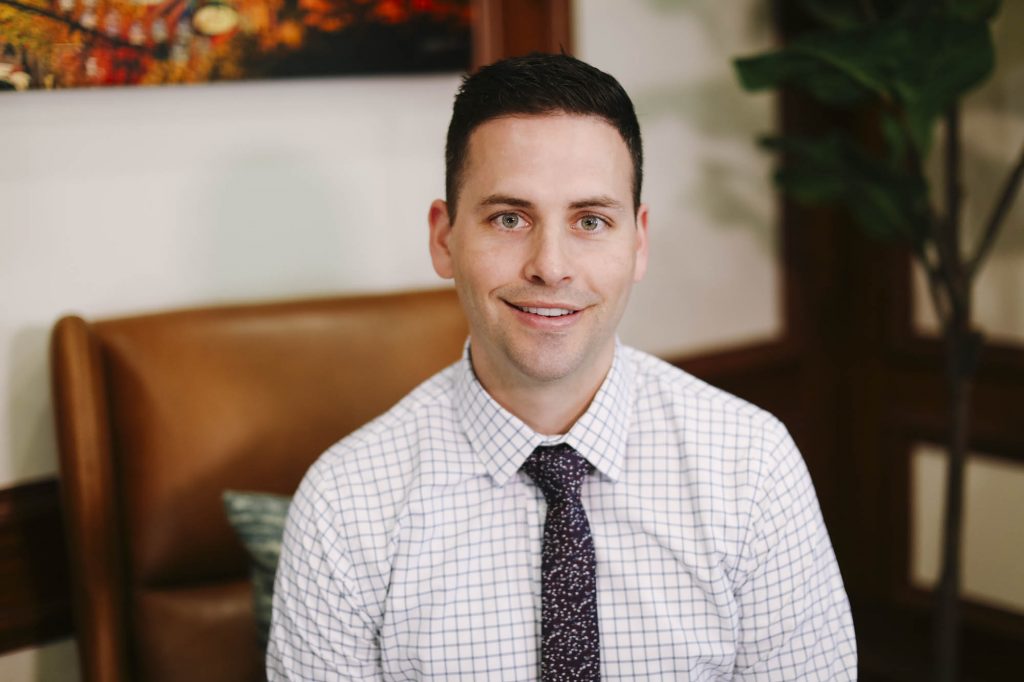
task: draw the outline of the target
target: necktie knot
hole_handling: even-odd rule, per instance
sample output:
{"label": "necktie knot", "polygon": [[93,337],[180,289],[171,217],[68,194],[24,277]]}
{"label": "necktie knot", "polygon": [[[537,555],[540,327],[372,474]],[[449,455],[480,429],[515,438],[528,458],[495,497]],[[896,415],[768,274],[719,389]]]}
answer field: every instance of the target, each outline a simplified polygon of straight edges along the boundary
{"label": "necktie knot", "polygon": [[566,444],[537,447],[521,468],[541,490],[547,503],[551,505],[578,500],[583,479],[593,470],[589,463],[570,446]]}

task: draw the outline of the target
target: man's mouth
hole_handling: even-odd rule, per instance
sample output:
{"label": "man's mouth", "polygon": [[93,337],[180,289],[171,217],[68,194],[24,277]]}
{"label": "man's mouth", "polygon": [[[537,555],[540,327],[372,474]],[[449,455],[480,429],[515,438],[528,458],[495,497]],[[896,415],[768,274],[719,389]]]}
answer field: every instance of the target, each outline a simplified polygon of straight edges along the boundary
{"label": "man's mouth", "polygon": [[580,311],[572,309],[557,307],[544,307],[520,306],[513,304],[508,304],[521,311],[546,317],[563,317],[569,315],[575,314]]}

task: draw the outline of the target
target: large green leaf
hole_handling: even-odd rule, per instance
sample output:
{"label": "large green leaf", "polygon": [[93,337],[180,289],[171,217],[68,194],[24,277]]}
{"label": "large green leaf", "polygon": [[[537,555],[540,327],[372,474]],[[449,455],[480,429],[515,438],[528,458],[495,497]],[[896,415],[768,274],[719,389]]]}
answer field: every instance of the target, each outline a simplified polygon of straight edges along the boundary
{"label": "large green leaf", "polygon": [[766,55],[737,59],[735,64],[742,86],[748,90],[755,91],[776,88],[794,83],[820,101],[839,106],[851,106],[863,101],[870,96],[870,91],[838,70],[824,68],[815,59],[787,50]]}
{"label": "large green leaf", "polygon": [[994,49],[989,28],[986,22],[969,22],[943,17],[926,18],[915,30],[908,31],[908,48],[891,77],[893,93],[906,111],[906,120],[915,144],[923,156],[928,151],[935,122],[952,104],[968,91],[985,80],[994,68]]}
{"label": "large green leaf", "polygon": [[823,26],[834,29],[851,29],[863,25],[870,17],[866,16],[863,5],[862,0],[800,0],[800,4],[808,14]]}
{"label": "large green leaf", "polygon": [[856,222],[868,235],[881,239],[922,240],[927,232],[927,188],[921,177],[873,157],[841,135],[834,134],[823,138],[786,137],[766,139],[764,145],[784,153],[786,164],[776,173],[776,180],[787,193],[803,203],[840,203],[850,211]]}
{"label": "large green leaf", "polygon": [[948,0],[951,13],[967,21],[987,21],[993,19],[1000,10],[1001,0]]}
{"label": "large green leaf", "polygon": [[750,91],[791,85],[803,90],[825,104],[842,107],[854,106],[870,97],[885,102],[888,110],[902,110],[905,124],[920,155],[926,155],[936,120],[961,96],[986,78],[994,66],[994,49],[986,19],[968,21],[948,11],[944,13],[932,12],[925,16],[904,16],[899,19],[852,29],[821,32],[802,36],[783,49],[763,55],[738,59],[735,64],[742,85]]}
{"label": "large green leaf", "polygon": [[917,21],[927,16],[947,14],[968,21],[990,20],[998,11],[1001,0],[797,0],[800,6],[808,16],[824,28],[846,30],[860,27],[866,24],[895,19]]}
{"label": "large green leaf", "polygon": [[913,162],[909,154],[911,142],[907,129],[894,115],[882,114],[880,121],[880,128],[885,144],[889,166],[900,167]]}
{"label": "large green leaf", "polygon": [[850,30],[819,32],[802,36],[783,49],[763,55],[735,60],[735,65],[742,85],[750,91],[791,85],[808,93],[825,104],[842,107],[857,103],[870,96],[883,100],[891,100],[894,94],[894,80],[900,77],[900,66],[911,51],[911,29],[906,26],[881,26],[873,25]]}

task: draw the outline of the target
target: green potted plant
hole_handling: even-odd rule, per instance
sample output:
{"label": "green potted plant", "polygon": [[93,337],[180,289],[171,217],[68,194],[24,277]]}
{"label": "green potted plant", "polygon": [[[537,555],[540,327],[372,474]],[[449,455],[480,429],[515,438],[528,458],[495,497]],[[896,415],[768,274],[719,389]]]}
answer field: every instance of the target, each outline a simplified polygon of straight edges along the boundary
{"label": "green potted plant", "polygon": [[[762,143],[782,154],[783,162],[776,174],[777,185],[800,202],[839,204],[866,234],[908,247],[927,275],[930,296],[941,325],[946,357],[945,369],[950,393],[950,461],[946,495],[941,577],[935,593],[935,623],[933,639],[933,679],[945,681],[958,679],[960,559],[964,470],[967,450],[970,391],[982,342],[981,336],[971,325],[971,296],[978,274],[998,235],[1024,176],[1024,147],[1012,168],[974,244],[967,244],[961,208],[960,98],[989,77],[995,65],[990,23],[999,10],[1000,0],[797,0],[805,14],[821,27],[803,33],[778,50],[734,62],[743,87],[751,91],[792,87],[829,108],[859,111],[877,121],[879,135],[872,140],[840,128],[818,137],[769,137]],[[941,121],[945,137],[942,182],[930,183],[925,166]]]}

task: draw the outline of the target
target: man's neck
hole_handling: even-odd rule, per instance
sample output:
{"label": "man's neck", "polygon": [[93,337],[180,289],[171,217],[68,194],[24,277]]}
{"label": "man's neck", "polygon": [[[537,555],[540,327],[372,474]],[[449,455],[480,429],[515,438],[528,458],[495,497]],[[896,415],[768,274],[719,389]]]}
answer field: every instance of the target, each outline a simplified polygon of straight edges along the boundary
{"label": "man's neck", "polygon": [[595,364],[593,371],[553,381],[540,381],[518,374],[507,376],[488,371],[486,363],[473,362],[473,368],[480,383],[493,399],[536,432],[545,435],[565,434],[586,411],[600,388],[610,369],[614,355],[614,348]]}

